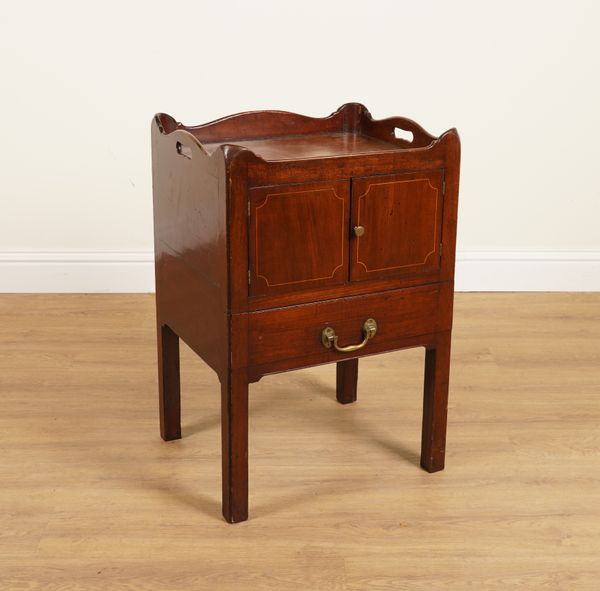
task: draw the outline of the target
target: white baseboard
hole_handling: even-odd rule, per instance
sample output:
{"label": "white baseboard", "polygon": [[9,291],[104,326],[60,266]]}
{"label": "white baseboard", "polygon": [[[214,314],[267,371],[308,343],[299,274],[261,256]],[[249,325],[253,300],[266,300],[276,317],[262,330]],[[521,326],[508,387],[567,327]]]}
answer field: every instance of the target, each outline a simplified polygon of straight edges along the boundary
{"label": "white baseboard", "polygon": [[466,251],[457,253],[456,291],[600,291],[600,251],[568,251]]}
{"label": "white baseboard", "polygon": [[[149,251],[75,251],[71,252],[53,251],[0,251],[0,292],[35,293],[152,292],[154,288],[154,274],[153,253]],[[464,251],[457,254],[456,291],[600,291],[600,251]]]}
{"label": "white baseboard", "polygon": [[154,291],[154,257],[151,251],[35,251],[8,252],[0,252],[0,292],[33,293],[115,293],[132,292],[141,293]]}

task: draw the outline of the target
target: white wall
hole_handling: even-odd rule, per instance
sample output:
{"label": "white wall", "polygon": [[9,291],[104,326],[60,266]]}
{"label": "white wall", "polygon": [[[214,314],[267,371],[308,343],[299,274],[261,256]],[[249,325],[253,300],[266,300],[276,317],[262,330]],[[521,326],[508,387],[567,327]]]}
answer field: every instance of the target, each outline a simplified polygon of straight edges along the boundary
{"label": "white wall", "polygon": [[149,127],[152,114],[162,110],[191,125],[243,110],[277,108],[317,116],[327,115],[346,101],[364,102],[375,117],[406,115],[436,134],[456,125],[463,143],[458,280],[463,289],[600,289],[600,198],[598,133],[600,129],[600,3],[591,0],[478,2],[322,1],[135,2],[107,0],[95,3],[80,1],[12,2],[0,22],[0,102],[2,109],[0,152],[0,290],[150,290],[152,235]]}

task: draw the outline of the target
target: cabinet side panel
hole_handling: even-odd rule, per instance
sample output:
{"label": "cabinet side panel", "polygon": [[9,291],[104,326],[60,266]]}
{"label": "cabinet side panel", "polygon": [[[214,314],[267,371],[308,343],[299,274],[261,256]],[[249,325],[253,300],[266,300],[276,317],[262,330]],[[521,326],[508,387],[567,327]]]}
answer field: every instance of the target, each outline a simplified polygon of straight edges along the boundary
{"label": "cabinet side panel", "polygon": [[213,368],[220,373],[227,363],[227,275],[226,210],[223,156],[219,152],[212,158],[207,156],[188,132],[176,131],[164,136],[153,122],[152,133],[155,258],[157,315],[159,323],[167,325]]}
{"label": "cabinet side panel", "polygon": [[459,191],[460,163],[460,141],[457,131],[453,129],[445,133],[441,138],[440,142],[446,152],[445,163],[445,186],[444,209],[443,226],[442,230],[443,252],[441,263],[441,279],[446,281],[454,280],[457,230],[458,201]]}

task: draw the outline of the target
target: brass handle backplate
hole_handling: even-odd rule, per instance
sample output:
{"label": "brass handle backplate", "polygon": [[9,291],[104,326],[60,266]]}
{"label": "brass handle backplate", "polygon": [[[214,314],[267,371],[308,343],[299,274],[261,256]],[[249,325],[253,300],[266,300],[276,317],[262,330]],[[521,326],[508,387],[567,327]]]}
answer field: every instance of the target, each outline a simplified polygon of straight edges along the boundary
{"label": "brass handle backplate", "polygon": [[331,348],[332,346],[338,351],[343,353],[356,351],[365,346],[370,339],[374,337],[377,331],[377,322],[372,318],[368,318],[363,325],[363,339],[361,343],[354,345],[350,345],[343,347],[338,346],[338,337],[332,327],[326,327],[322,332],[321,336],[322,344],[327,348]]}
{"label": "brass handle backplate", "polygon": [[358,226],[354,226],[353,230],[356,237],[360,237],[364,235],[365,231],[365,228],[362,226],[360,225],[356,225]]}

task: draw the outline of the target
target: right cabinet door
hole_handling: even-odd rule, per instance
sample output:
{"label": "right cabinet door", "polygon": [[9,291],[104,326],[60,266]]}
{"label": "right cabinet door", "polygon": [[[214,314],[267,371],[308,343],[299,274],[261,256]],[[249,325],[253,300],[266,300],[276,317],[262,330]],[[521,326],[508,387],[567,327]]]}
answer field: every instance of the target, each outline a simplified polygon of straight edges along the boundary
{"label": "right cabinet door", "polygon": [[420,275],[428,276],[439,272],[441,255],[443,204],[443,170],[435,170],[385,176],[377,176],[352,179],[351,218],[351,263],[350,274],[351,280],[364,280],[374,278],[389,278]]}

